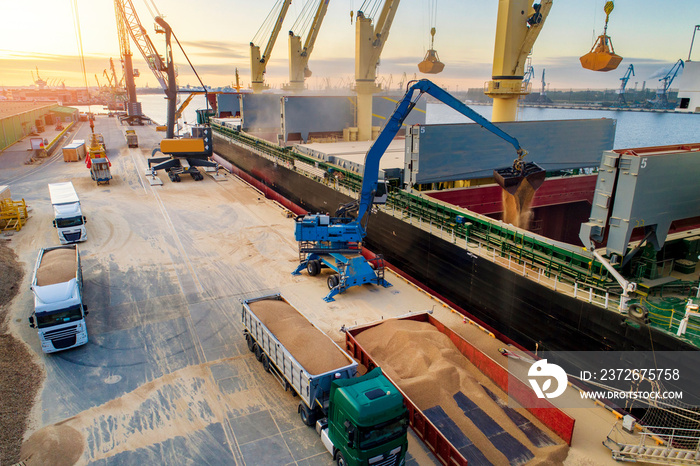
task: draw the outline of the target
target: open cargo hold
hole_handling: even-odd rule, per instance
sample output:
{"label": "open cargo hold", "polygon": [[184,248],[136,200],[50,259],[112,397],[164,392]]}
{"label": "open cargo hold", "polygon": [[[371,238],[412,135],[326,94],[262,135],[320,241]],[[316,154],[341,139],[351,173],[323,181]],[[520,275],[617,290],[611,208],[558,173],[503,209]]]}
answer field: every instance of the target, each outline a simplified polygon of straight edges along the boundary
{"label": "open cargo hold", "polygon": [[[401,318],[387,320],[349,329],[346,333],[346,346],[349,353],[369,370],[381,366],[385,374],[402,392],[409,415],[410,425],[418,436],[444,465],[466,465],[468,460],[479,462],[478,458],[481,453],[446,414],[439,405],[423,411],[418,406],[422,400],[412,399],[406,394],[407,390],[391,376],[393,369],[384,361],[384,366],[379,362],[387,356],[381,344],[395,351],[400,344],[397,340],[388,341],[389,335],[385,333],[381,341],[376,343],[375,354],[364,348],[358,340],[362,340],[361,334],[386,323],[404,324],[408,322],[429,324],[442,334],[447,336],[461,354],[496,385],[523,406],[537,406],[527,410],[568,444],[571,444],[575,420],[545,400],[538,399],[530,387],[509,375],[507,370],[446,326],[427,313],[422,313]],[[469,418],[468,411],[478,410],[478,406],[468,398],[474,398],[475,394],[458,392],[454,396],[455,401]],[[504,402],[497,399],[497,395],[484,386],[484,393],[478,394],[488,396],[505,411]],[[410,372],[420,372],[420,360],[412,359]],[[420,344],[415,337],[411,339],[410,346],[414,347]],[[521,424],[511,418],[522,431]],[[515,412],[515,416],[525,419],[521,414]],[[431,358],[430,364],[435,363],[435,358]],[[406,350],[404,356],[411,359]],[[431,390],[421,392],[421,399],[426,392]],[[431,341],[429,346],[437,346]],[[536,441],[532,443],[539,447]],[[366,341],[365,346],[370,347]]]}

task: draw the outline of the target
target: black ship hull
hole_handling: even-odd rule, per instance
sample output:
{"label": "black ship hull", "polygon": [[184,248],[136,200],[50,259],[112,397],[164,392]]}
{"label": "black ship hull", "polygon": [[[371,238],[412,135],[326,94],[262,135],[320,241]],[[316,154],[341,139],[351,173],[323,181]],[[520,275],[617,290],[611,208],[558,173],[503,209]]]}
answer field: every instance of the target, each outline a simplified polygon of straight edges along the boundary
{"label": "black ship hull", "polygon": [[[695,347],[655,328],[644,325],[629,325],[625,316],[555,291],[451,243],[390,215],[379,212],[370,221],[365,245],[371,250],[383,255],[386,260],[463,310],[470,317],[486,326],[500,337],[530,351],[540,350],[559,351],[696,351]],[[353,200],[322,183],[231,143],[215,134],[214,139],[214,150],[224,158],[275,191],[310,212],[335,212],[338,206]]]}

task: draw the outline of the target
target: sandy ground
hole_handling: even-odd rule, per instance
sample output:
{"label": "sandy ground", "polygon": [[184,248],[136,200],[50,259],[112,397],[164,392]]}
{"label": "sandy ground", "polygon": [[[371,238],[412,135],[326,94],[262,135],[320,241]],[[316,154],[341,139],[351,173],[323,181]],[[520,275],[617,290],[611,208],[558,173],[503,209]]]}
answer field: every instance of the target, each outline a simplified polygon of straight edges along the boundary
{"label": "sandy ground", "polygon": [[[9,331],[28,346],[30,354],[13,360],[37,360],[42,370],[23,368],[39,378],[44,370],[46,381],[37,395],[24,435],[25,444],[20,456],[13,444],[11,460],[34,458],[26,464],[42,464],[60,459],[66,464],[169,463],[214,462],[232,464],[332,464],[314,431],[302,425],[295,410],[298,402],[275,383],[247,349],[241,331],[238,299],[279,292],[334,341],[344,347],[343,326],[359,325],[415,312],[433,311],[435,316],[497,360],[501,343],[393,273],[386,278],[395,286],[388,288],[369,286],[352,288],[331,303],[321,301],[327,293],[325,277],[291,276],[299,258],[293,236],[293,220],[278,206],[235,177],[219,183],[208,177],[198,183],[188,178],[173,184],[161,173],[162,187],[150,187],[144,176],[146,158],[157,139],[151,129],[139,128],[139,149],[125,149],[121,130],[112,119],[102,124],[114,177],[110,185],[96,187],[83,165],[48,161],[42,170],[0,172],[0,184],[11,184],[13,196],[26,197],[34,212],[24,229],[10,237],[9,245],[16,254],[25,274],[18,296],[7,307]],[[46,183],[73,180],[87,214],[88,241],[80,245],[84,274],[90,341],[87,346],[49,356],[42,354],[35,331],[25,324],[33,304],[27,278],[39,248],[59,244],[51,220]],[[578,425],[566,465],[611,464],[609,452],[600,444],[603,425],[612,426],[612,417],[591,408],[602,417],[592,426]],[[436,464],[412,436],[409,442],[410,464]]]}

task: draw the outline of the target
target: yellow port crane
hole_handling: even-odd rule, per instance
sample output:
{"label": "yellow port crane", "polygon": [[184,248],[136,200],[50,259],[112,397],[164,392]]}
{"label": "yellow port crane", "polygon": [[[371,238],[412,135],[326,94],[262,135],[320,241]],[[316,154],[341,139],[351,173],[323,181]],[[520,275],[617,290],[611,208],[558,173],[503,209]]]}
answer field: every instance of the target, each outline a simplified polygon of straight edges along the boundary
{"label": "yellow port crane", "polygon": [[[250,43],[251,61],[251,87],[254,93],[258,93],[270,87],[264,81],[264,75],[266,71],[266,66],[270,59],[272,51],[288,9],[292,0],[278,0],[275,5]],[[266,47],[262,55],[260,53],[260,46],[255,44],[256,40],[264,38],[270,27],[272,28]]]}
{"label": "yellow port crane", "polygon": [[[311,54],[330,0],[307,0],[305,6],[289,32],[289,83],[283,87],[283,89],[295,92],[303,91],[305,78],[310,77],[312,73],[308,67],[308,62]],[[303,24],[309,24],[309,18],[314,4],[318,4],[314,16],[313,20],[310,25],[303,47],[302,48],[301,34],[297,35],[293,32],[299,28],[303,28]]]}
{"label": "yellow port crane", "polygon": [[355,79],[355,91],[357,95],[357,120],[358,134],[357,139],[361,141],[371,140],[372,130],[372,95],[382,90],[376,83],[377,68],[383,48],[387,41],[392,23],[400,0],[385,0],[377,21],[373,25],[373,19],[366,16],[363,10],[358,10],[356,17]]}
{"label": "yellow port crane", "polygon": [[517,106],[519,96],[528,94],[527,85],[523,86],[523,79],[527,58],[542,28],[552,6],[552,0],[543,0],[538,4],[532,4],[532,0],[499,0],[498,14],[491,81],[487,82],[485,94],[493,98],[492,122],[515,121]]}

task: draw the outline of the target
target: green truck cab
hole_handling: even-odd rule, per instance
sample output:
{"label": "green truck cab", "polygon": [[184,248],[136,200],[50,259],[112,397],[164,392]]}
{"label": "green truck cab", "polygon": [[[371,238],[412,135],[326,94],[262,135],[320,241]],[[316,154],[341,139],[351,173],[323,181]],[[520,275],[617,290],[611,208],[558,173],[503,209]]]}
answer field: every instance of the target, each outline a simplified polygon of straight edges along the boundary
{"label": "green truck cab", "polygon": [[324,444],[339,465],[399,466],[404,464],[407,446],[408,412],[404,405],[402,393],[382,374],[381,368],[375,368],[364,376],[348,379],[338,379],[333,381],[330,393],[328,417],[319,421],[316,427]]}

